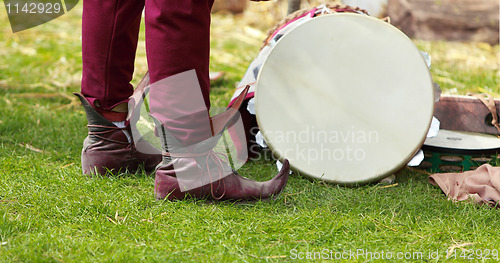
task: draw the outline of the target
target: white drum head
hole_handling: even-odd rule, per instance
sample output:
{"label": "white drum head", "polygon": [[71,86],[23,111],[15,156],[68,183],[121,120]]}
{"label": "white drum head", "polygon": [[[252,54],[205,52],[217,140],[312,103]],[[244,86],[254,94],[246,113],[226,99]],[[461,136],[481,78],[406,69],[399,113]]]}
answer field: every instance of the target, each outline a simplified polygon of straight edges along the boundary
{"label": "white drum head", "polygon": [[500,148],[500,140],[497,136],[488,134],[475,133],[462,131],[454,131],[441,129],[436,136],[431,138],[427,138],[424,143],[425,146],[432,147],[438,149],[447,150],[451,152],[455,151],[462,152],[485,152],[498,151]]}
{"label": "white drum head", "polygon": [[375,18],[363,15],[343,13],[320,16],[299,26],[281,38],[269,55],[259,74],[256,89],[256,115],[259,126],[269,146],[279,158],[287,158],[294,169],[312,177],[335,183],[348,184],[374,181],[395,172],[407,163],[423,143],[432,118],[434,99],[432,81],[429,71],[421,54],[408,37],[391,25]]}

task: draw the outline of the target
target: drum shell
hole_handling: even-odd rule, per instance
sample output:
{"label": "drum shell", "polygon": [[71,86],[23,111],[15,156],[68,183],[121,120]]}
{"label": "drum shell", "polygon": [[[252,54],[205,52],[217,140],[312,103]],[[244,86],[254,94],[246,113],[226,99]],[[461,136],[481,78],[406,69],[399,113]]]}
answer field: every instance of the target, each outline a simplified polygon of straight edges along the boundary
{"label": "drum shell", "polygon": [[488,163],[495,165],[499,162],[500,146],[500,139],[493,135],[463,131],[453,131],[441,129],[437,136],[427,139],[422,147],[424,154],[424,161],[420,164],[419,168],[425,169],[431,172],[457,172],[473,170],[483,164]]}
{"label": "drum shell", "polygon": [[424,152],[424,159],[418,168],[427,170],[432,173],[459,172],[474,170],[483,164],[487,163],[494,165],[500,161],[500,151],[497,149],[479,153],[478,152],[462,151],[445,150],[423,144],[422,149]]}

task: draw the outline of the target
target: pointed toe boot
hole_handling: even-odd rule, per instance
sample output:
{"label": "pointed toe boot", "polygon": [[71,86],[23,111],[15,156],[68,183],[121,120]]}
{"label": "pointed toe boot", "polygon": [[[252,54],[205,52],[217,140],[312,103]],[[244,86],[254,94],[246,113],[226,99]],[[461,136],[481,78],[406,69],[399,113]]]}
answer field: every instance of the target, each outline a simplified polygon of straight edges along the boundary
{"label": "pointed toe boot", "polygon": [[189,198],[216,200],[247,201],[262,200],[278,196],[286,185],[290,169],[289,162],[285,159],[283,168],[273,179],[263,182],[256,181],[243,177],[231,168],[229,158],[224,154],[214,151],[226,127],[236,119],[238,110],[248,91],[248,86],[229,109],[225,112],[210,118],[210,128],[213,132],[212,137],[187,145],[170,131],[168,123],[162,123],[154,115],[150,115],[155,122],[156,130],[162,142],[163,152],[162,162],[158,165],[155,175],[155,192],[156,198],[174,200]]}
{"label": "pointed toe boot", "polygon": [[105,175],[110,173],[115,174],[126,171],[130,172],[134,172],[142,165],[147,173],[153,172],[162,159],[160,150],[155,154],[148,154],[137,151],[132,138],[129,125],[123,128],[118,127],[98,113],[98,112],[82,94],[74,93],[80,100],[86,113],[88,124],[88,135],[84,141],[81,157],[82,169],[83,174],[92,175],[96,174]]}

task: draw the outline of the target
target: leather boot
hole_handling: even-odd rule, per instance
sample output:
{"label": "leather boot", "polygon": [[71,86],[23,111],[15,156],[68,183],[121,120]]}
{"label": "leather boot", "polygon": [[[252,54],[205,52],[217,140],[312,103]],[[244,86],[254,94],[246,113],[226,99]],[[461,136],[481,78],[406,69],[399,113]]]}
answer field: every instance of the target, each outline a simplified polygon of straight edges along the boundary
{"label": "leather boot", "polygon": [[[161,152],[155,149],[151,145],[152,150],[148,154],[137,151],[132,138],[131,139],[130,125],[127,124],[125,128],[119,128],[96,111],[96,110],[85,97],[78,93],[74,93],[80,100],[86,113],[88,124],[88,135],[84,141],[81,157],[82,169],[83,174],[91,175],[96,174],[104,175],[108,172],[115,174],[126,171],[134,173],[142,164],[147,173],[153,172],[155,168],[161,161]],[[130,139],[125,135],[124,131],[128,132]],[[146,141],[137,143],[149,144]],[[158,153],[153,154],[154,150]]]}
{"label": "leather boot", "polygon": [[183,199],[188,197],[202,199],[244,201],[249,201],[269,198],[277,195],[285,188],[290,169],[288,160],[284,160],[283,169],[272,179],[265,182],[258,182],[243,177],[233,170],[226,155],[213,151],[219,141],[226,127],[232,123],[237,117],[238,110],[248,91],[248,87],[227,111],[223,113],[210,118],[210,122],[213,136],[202,141],[187,146],[170,132],[167,124],[162,124],[153,114],[152,117],[156,125],[156,130],[162,142],[163,150],[163,158],[155,173],[155,194],[158,199],[166,198],[170,200]]}

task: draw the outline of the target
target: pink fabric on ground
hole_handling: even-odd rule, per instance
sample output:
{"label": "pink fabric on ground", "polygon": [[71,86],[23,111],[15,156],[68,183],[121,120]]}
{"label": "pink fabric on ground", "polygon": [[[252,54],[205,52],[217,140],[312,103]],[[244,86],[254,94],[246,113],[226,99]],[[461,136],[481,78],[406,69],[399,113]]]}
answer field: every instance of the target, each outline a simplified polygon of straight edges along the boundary
{"label": "pink fabric on ground", "polygon": [[474,200],[477,204],[487,204],[491,206],[497,205],[500,200],[500,167],[494,167],[488,164],[484,164],[475,170],[458,173],[442,173],[434,174],[429,177],[430,183],[434,185],[438,185],[448,197],[449,200],[462,201],[470,199]]}

